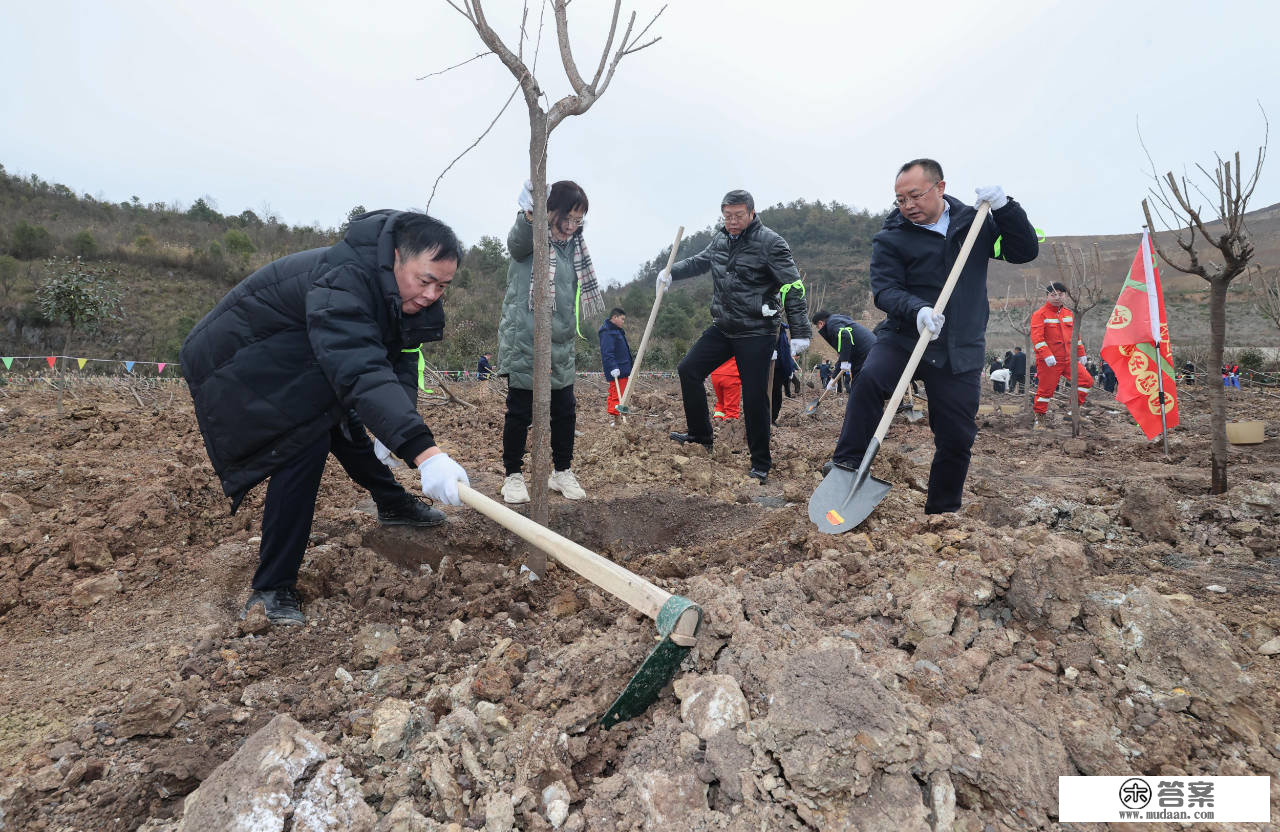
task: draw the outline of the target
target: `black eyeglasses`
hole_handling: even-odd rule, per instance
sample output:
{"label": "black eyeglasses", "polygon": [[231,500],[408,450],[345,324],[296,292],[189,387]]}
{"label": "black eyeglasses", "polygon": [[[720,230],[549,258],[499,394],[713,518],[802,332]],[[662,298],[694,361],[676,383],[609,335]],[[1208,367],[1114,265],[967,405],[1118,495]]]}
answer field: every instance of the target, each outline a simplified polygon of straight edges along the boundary
{"label": "black eyeglasses", "polygon": [[939,182],[935,182],[925,191],[915,195],[897,196],[894,199],[894,205],[900,208],[905,206],[911,203],[920,201],[932,191],[936,188]]}

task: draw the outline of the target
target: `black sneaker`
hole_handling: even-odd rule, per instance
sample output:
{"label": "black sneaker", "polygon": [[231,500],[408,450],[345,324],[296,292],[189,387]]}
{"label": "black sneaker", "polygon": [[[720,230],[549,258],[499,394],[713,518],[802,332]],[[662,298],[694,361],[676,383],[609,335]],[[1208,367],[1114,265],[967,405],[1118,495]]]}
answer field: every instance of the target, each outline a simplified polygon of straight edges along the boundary
{"label": "black sneaker", "polygon": [[294,587],[279,587],[272,590],[254,590],[239,617],[243,620],[251,608],[256,604],[262,604],[267,617],[273,624],[294,625],[303,625],[307,622],[300,608],[302,599]]}
{"label": "black sneaker", "polygon": [[824,476],[830,473],[832,469],[837,467],[847,471],[854,472],[858,471],[858,466],[850,463],[842,463],[833,461],[829,461],[824,463],[821,470]]}
{"label": "black sneaker", "polygon": [[752,468],[749,472],[748,476],[751,478],[757,479],[762,486],[767,483],[768,473],[755,468]]}
{"label": "black sneaker", "polygon": [[672,440],[682,444],[693,443],[702,445],[710,452],[713,447],[713,437],[697,437],[687,433],[677,432],[671,432],[668,437]]}
{"label": "black sneaker", "polygon": [[446,515],[423,499],[409,495],[403,502],[387,507],[378,507],[378,517],[380,524],[384,526],[401,525],[408,525],[420,527],[432,527],[440,525],[446,522]]}

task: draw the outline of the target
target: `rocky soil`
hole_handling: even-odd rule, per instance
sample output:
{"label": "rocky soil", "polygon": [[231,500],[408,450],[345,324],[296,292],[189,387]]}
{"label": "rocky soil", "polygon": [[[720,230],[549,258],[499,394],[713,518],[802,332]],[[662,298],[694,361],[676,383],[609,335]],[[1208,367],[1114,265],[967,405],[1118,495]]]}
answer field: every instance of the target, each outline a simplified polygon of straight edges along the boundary
{"label": "rocky soil", "polygon": [[[369,500],[333,465],[326,474],[301,584],[308,626],[272,629],[262,617],[237,620],[254,569],[262,488],[231,518],[207,461],[184,388],[76,387],[59,418],[48,386],[0,390],[0,830],[395,830],[903,830],[975,832],[1056,828],[1059,774],[1280,775],[1278,712],[1280,457],[1274,426],[1265,444],[1232,448],[1229,493],[1208,495],[1207,405],[1200,390],[1182,391],[1183,425],[1171,435],[1171,462],[1101,397],[1076,441],[1062,424],[1032,433],[1007,396],[982,421],[963,512],[930,518],[921,514],[932,444],[926,423],[894,425],[876,468],[894,489],[864,526],[840,537],[817,534],[804,507],[838,435],[842,405],[828,398],[816,419],[800,419],[801,400],[788,402],[774,440],[776,468],[766,487],[749,480],[740,424],[724,425],[712,456],[667,441],[680,424],[678,393],[670,381],[637,396],[628,425],[609,428],[602,385],[581,383],[576,471],[590,498],[573,504],[553,496],[555,529],[705,608],[706,628],[681,673],[646,715],[605,732],[595,722],[653,645],[654,625],[563,568],[532,584],[519,573],[523,550],[513,535],[470,510],[452,508],[445,528],[394,535],[378,528]],[[476,410],[425,397],[421,409],[477,488],[497,494],[502,400],[496,391],[461,385]],[[1232,417],[1280,420],[1280,399],[1247,394],[1230,402]]]}

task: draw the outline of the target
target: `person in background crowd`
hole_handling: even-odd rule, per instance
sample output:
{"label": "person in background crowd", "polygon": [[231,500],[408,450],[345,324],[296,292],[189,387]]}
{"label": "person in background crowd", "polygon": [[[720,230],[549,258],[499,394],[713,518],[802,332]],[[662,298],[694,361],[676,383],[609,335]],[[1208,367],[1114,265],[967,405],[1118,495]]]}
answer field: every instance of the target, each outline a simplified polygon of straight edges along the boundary
{"label": "person in background crowd", "polygon": [[715,403],[712,418],[718,421],[735,420],[740,417],[741,386],[736,359],[731,358],[711,372],[710,377],[715,397]]}
{"label": "person in background crowd", "polygon": [[626,389],[632,367],[632,357],[624,329],[626,314],[622,308],[614,307],[598,330],[600,353],[605,380],[608,390],[606,408],[608,414],[616,419],[619,414],[617,407]]}
{"label": "person in background crowd", "polygon": [[493,374],[491,363],[491,353],[487,352],[480,357],[477,368],[477,380],[488,380]]}
{"label": "person in background crowd", "polygon": [[[1033,348],[1036,355],[1038,382],[1034,407],[1036,429],[1046,428],[1047,410],[1061,377],[1069,377],[1070,370],[1067,363],[1070,359],[1073,331],[1073,313],[1064,304],[1068,297],[1066,284],[1056,281],[1046,285],[1046,303],[1032,314],[1030,325]],[[1076,340],[1078,403],[1084,405],[1093,384],[1093,379],[1087,368],[1087,357],[1082,343]]]}
{"label": "person in background crowd", "polygon": [[1025,393],[1026,387],[1026,378],[1027,359],[1020,346],[1015,346],[1008,364],[1006,365],[1010,371],[1009,392],[1014,393],[1020,392]]}

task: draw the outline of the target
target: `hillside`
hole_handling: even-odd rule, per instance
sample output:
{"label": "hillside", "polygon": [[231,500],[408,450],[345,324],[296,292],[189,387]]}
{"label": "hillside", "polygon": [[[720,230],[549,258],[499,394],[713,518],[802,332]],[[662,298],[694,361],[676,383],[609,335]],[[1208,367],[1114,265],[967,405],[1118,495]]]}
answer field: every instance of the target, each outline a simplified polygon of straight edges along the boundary
{"label": "hillside", "polygon": [[[113,274],[123,290],[123,316],[95,333],[77,334],[70,351],[76,355],[125,360],[175,362],[184,334],[246,273],[286,253],[333,243],[342,229],[292,226],[250,210],[224,215],[205,197],[189,205],[106,201],[39,178],[10,175],[0,166],[0,355],[47,355],[61,352],[65,331],[41,318],[33,302],[36,289],[61,259],[80,257],[93,268]],[[808,202],[802,199],[761,209],[761,220],[787,238],[805,279],[811,309],[826,306],[875,325],[882,316],[870,303],[867,272],[872,238],[884,217],[837,203]],[[447,368],[471,368],[480,352],[496,349],[496,332],[508,261],[501,236],[485,236],[473,244],[445,301],[450,315],[446,341],[429,349],[434,363]],[[646,361],[647,368],[671,370],[707,323],[712,281],[701,278],[675,284],[664,303]],[[1048,245],[1036,262],[1021,266],[993,263],[989,284],[993,311],[988,337],[990,347],[1001,352],[1019,341],[1002,309],[1025,307],[1024,284],[1037,304],[1043,283],[1061,278]],[[1206,283],[1166,268],[1163,272],[1175,346],[1195,353],[1208,341]],[[629,313],[632,348],[637,348],[653,298],[652,282],[668,251],[658,251],[629,282],[605,290],[605,304],[622,306]],[[1228,346],[1280,347],[1280,331],[1255,312],[1243,282],[1237,282],[1229,308]],[[1137,234],[1086,237],[1050,237],[1048,241],[1101,252],[1109,292],[1117,294],[1133,255]],[[1250,225],[1261,265],[1280,263],[1280,204],[1252,212]],[[580,369],[600,367],[593,321],[579,344]],[[702,250],[715,230],[708,227],[687,235],[680,247],[681,258]],[[1085,338],[1091,349],[1099,342],[1106,311],[1096,310],[1085,322]],[[30,370],[44,365],[32,360]]]}

